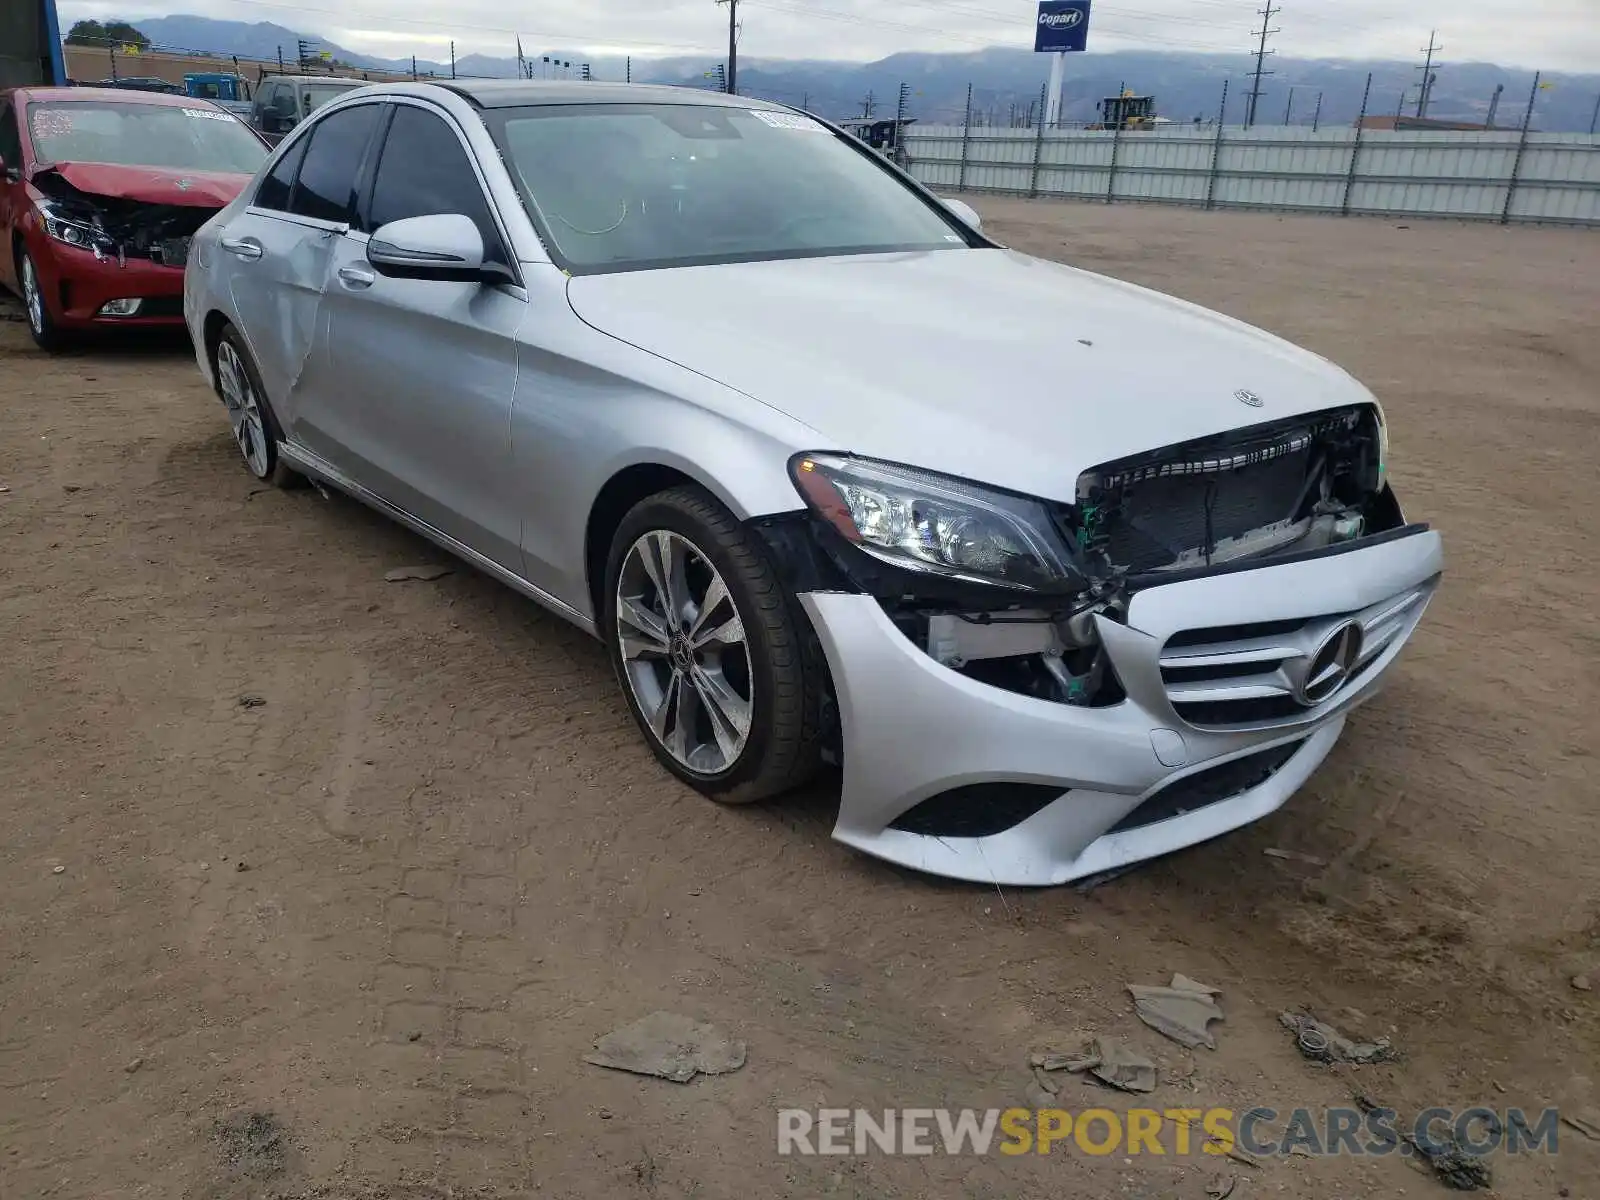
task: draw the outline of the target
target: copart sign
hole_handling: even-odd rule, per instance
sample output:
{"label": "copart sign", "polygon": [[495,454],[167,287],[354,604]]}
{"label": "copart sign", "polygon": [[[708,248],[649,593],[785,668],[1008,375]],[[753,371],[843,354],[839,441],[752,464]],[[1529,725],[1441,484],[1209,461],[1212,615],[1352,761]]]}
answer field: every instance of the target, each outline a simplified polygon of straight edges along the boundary
{"label": "copart sign", "polygon": [[1042,0],[1038,7],[1035,52],[1080,52],[1085,50],[1090,16],[1090,0]]}

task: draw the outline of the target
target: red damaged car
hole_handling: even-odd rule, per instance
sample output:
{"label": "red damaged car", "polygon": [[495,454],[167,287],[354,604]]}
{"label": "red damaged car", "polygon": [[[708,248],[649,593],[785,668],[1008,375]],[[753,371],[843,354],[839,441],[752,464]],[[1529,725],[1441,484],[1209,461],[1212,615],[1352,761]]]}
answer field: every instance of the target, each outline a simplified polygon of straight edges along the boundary
{"label": "red damaged car", "polygon": [[58,349],[76,332],[115,326],[181,326],[184,267],[192,234],[242,190],[269,153],[265,143],[249,127],[220,107],[190,97],[91,88],[23,88],[0,94],[0,282],[23,298],[32,337],[45,350]]}

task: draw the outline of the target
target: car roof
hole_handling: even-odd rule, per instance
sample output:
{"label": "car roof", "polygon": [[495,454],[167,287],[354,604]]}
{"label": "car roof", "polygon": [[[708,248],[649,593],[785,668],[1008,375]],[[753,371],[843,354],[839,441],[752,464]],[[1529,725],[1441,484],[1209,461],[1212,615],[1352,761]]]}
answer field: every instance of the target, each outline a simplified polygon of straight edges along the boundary
{"label": "car roof", "polygon": [[81,101],[85,100],[180,107],[216,107],[207,101],[181,94],[173,94],[128,88],[81,87],[33,87],[16,89],[14,95],[21,99],[38,102]]}
{"label": "car roof", "polygon": [[783,111],[783,106],[760,100],[698,88],[661,85],[641,85],[587,81],[537,81],[506,79],[480,79],[476,80],[430,81],[433,86],[443,87],[455,92],[481,108],[521,107],[543,105],[668,103]]}

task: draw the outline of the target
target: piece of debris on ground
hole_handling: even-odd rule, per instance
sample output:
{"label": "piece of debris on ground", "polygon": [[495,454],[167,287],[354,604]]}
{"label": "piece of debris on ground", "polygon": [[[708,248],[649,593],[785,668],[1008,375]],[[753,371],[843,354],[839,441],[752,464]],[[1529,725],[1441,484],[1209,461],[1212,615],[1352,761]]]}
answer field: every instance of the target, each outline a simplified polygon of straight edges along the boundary
{"label": "piece of debris on ground", "polygon": [[288,1133],[276,1116],[269,1112],[238,1112],[216,1122],[212,1132],[213,1139],[218,1145],[224,1164],[232,1174],[254,1179],[266,1179],[281,1173],[284,1169],[288,1147]]}
{"label": "piece of debris on ground", "polygon": [[1214,1001],[1221,991],[1176,973],[1169,986],[1159,986],[1130,984],[1126,987],[1135,1000],[1136,1013],[1144,1023],[1171,1039],[1191,1048],[1202,1046],[1215,1050],[1215,1039],[1207,1028],[1211,1022],[1224,1019],[1224,1014]]}
{"label": "piece of debris on ground", "polygon": [[1216,1176],[1206,1187],[1206,1193],[1210,1200],[1228,1200],[1234,1191],[1238,1181],[1238,1176]]}
{"label": "piece of debris on ground", "polygon": [[746,1044],[730,1038],[718,1028],[681,1015],[658,1011],[605,1035],[596,1042],[594,1052],[584,1056],[584,1061],[594,1065],[686,1083],[697,1074],[717,1075],[737,1070],[745,1064]]}
{"label": "piece of debris on ground", "polygon": [[384,578],[388,582],[421,581],[433,581],[452,574],[452,568],[445,566],[429,566],[424,565],[394,568],[386,572]]}
{"label": "piece of debris on ground", "polygon": [[239,697],[237,702],[239,707],[246,708],[252,708],[264,706],[267,702],[262,696],[246,694]]}
{"label": "piece of debris on ground", "polygon": [[1339,1062],[1359,1065],[1392,1061],[1399,1059],[1398,1051],[1385,1038],[1374,1042],[1358,1042],[1346,1037],[1335,1027],[1319,1020],[1308,1012],[1285,1012],[1279,1014],[1280,1023],[1295,1035],[1297,1048],[1306,1059],[1322,1062]]}
{"label": "piece of debris on ground", "polygon": [[[1464,1151],[1450,1134],[1441,1132],[1438,1136],[1430,1136],[1426,1142],[1404,1131],[1404,1123],[1396,1122],[1402,1130],[1398,1136],[1411,1150],[1417,1160],[1427,1165],[1446,1188],[1461,1191],[1486,1190],[1493,1186],[1492,1171],[1487,1159]],[[1365,1113],[1384,1108],[1379,1102],[1364,1094],[1358,1093],[1355,1098],[1358,1107]]]}
{"label": "piece of debris on ground", "polygon": [[1600,1114],[1591,1110],[1574,1114],[1562,1114],[1561,1121],[1591,1140],[1600,1141]]}
{"label": "piece of debris on ground", "polygon": [[1080,1055],[1043,1054],[1034,1056],[1031,1061],[1041,1086],[1053,1094],[1059,1089],[1047,1074],[1052,1071],[1087,1072],[1111,1086],[1128,1092],[1152,1092],[1158,1083],[1157,1067],[1153,1062],[1117,1039],[1097,1036],[1091,1040]]}
{"label": "piece of debris on ground", "polygon": [[1325,860],[1316,856],[1296,851],[1278,848],[1267,848],[1263,852],[1266,856],[1281,860],[1299,862],[1312,866],[1321,867],[1326,865]]}

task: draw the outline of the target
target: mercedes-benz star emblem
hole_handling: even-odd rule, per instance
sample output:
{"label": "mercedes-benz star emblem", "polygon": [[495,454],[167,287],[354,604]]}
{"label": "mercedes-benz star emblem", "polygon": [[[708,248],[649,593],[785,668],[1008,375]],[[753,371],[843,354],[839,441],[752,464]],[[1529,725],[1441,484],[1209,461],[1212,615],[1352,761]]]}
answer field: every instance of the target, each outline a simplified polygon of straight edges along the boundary
{"label": "mercedes-benz star emblem", "polygon": [[1263,407],[1264,401],[1261,397],[1252,391],[1245,389],[1239,389],[1234,394],[1234,398],[1242,403],[1254,408]]}
{"label": "mercedes-benz star emblem", "polygon": [[1311,707],[1331,697],[1345,685],[1360,660],[1363,644],[1361,625],[1351,620],[1337,626],[1327,634],[1306,662],[1305,670],[1294,683],[1294,697],[1301,705]]}

